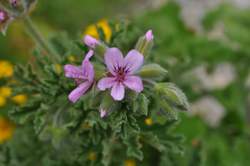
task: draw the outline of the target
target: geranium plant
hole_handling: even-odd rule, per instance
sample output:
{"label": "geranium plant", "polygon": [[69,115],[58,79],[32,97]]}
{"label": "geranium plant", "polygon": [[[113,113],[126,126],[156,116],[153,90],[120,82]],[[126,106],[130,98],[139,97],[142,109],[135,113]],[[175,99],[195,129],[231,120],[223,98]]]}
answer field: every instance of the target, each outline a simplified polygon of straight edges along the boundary
{"label": "geranium plant", "polygon": [[[180,143],[183,137],[175,135],[170,129],[177,120],[177,112],[190,110],[185,94],[174,84],[168,81],[167,70],[154,62],[150,54],[155,39],[152,30],[143,33],[127,22],[120,22],[110,23],[112,34],[109,43],[105,42],[105,34],[102,29],[97,27],[100,39],[87,35],[82,39],[75,41],[70,40],[67,35],[59,33],[53,36],[46,42],[27,16],[27,12],[21,12],[28,32],[36,42],[38,47],[34,51],[33,60],[26,66],[16,66],[15,75],[17,82],[13,83],[15,92],[29,94],[29,100],[27,104],[21,107],[16,107],[9,113],[10,117],[30,135],[33,146],[27,154],[31,155],[28,163],[35,163],[37,158],[45,165],[88,165],[121,165],[127,160],[140,163],[139,165],[150,165],[153,161],[157,166],[171,159],[171,154],[183,152]],[[22,158],[24,154],[18,154],[13,147],[6,145],[1,151],[5,154],[2,160],[7,165]],[[8,18],[16,18],[11,12],[19,3],[25,10],[31,1],[24,0],[15,2],[9,2],[13,7],[9,11],[4,0],[0,7],[4,6],[2,15],[9,14]],[[32,149],[38,148],[41,152],[33,155]],[[70,60],[69,55],[75,55],[75,61]],[[25,163],[20,160],[20,165]],[[127,52],[126,56],[122,55]],[[27,139],[25,135],[23,139]]]}

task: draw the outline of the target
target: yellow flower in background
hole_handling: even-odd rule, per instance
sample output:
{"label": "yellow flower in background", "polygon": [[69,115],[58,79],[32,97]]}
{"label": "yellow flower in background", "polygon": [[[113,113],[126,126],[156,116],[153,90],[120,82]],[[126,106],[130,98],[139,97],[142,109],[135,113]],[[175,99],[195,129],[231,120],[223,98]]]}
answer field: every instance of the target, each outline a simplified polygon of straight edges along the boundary
{"label": "yellow flower in background", "polygon": [[68,58],[69,62],[73,63],[76,62],[76,57],[73,55],[72,55],[68,56]]}
{"label": "yellow flower in background", "polygon": [[27,96],[24,94],[18,94],[20,95],[15,95],[17,96],[12,97],[12,101],[21,106],[22,105],[24,105],[27,101]]}
{"label": "yellow flower in background", "polygon": [[151,126],[153,125],[153,121],[152,118],[146,118],[144,122],[145,122],[146,125]]}
{"label": "yellow flower in background", "polygon": [[91,128],[91,125],[87,122],[83,122],[85,123],[82,123],[81,127],[84,129],[86,129],[86,130]]}
{"label": "yellow flower in background", "polygon": [[124,166],[136,166],[136,164],[135,160],[133,160],[129,159],[125,161]]}
{"label": "yellow flower in background", "polygon": [[95,161],[97,157],[95,152],[90,152],[88,155],[88,159],[91,161]]}
{"label": "yellow flower in background", "polygon": [[0,108],[6,105],[6,99],[4,97],[0,96]]}
{"label": "yellow flower in background", "polygon": [[0,61],[0,78],[2,78],[11,77],[13,74],[13,68],[12,64],[7,61],[2,61],[4,60]]}
{"label": "yellow flower in background", "polygon": [[10,87],[2,86],[4,87],[0,87],[0,96],[4,97],[5,98],[10,97],[12,92],[12,89]]}
{"label": "yellow flower in background", "polygon": [[2,117],[0,117],[0,144],[1,144],[10,139],[13,135],[14,130],[15,126],[8,120]]}
{"label": "yellow flower in background", "polygon": [[62,66],[59,64],[55,64],[54,67],[54,69],[57,74],[61,74],[62,72]]}
{"label": "yellow flower in background", "polygon": [[10,97],[12,92],[12,89],[8,87],[4,86],[2,87],[0,87],[0,107],[4,107],[5,106],[7,102],[6,98]]}
{"label": "yellow flower in background", "polygon": [[105,19],[103,19],[99,21],[96,24],[90,25],[85,29],[84,34],[85,35],[89,35],[97,39],[99,39],[100,38],[98,32],[97,27],[98,27],[102,28],[105,35],[105,38],[106,42],[109,42],[111,38],[112,34],[112,31],[109,25],[107,20]]}

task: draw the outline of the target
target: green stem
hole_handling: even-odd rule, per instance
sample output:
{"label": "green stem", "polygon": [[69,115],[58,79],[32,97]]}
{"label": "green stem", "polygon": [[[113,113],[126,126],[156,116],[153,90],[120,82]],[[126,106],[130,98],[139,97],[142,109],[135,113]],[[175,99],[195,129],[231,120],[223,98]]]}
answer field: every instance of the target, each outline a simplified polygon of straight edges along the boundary
{"label": "green stem", "polygon": [[24,24],[29,34],[38,45],[41,49],[45,50],[47,53],[53,57],[54,57],[54,60],[59,61],[60,58],[59,55],[54,49],[43,37],[39,32],[32,22],[30,18],[28,16],[24,18]]}

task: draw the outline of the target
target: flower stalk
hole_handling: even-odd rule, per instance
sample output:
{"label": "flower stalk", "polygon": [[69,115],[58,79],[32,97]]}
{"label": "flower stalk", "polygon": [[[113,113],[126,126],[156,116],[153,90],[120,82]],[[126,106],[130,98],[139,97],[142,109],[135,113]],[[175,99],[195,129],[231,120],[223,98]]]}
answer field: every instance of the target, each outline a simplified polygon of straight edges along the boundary
{"label": "flower stalk", "polygon": [[44,50],[55,59],[52,60],[59,61],[60,58],[59,55],[53,47],[47,42],[46,41],[41,34],[37,29],[29,17],[28,16],[24,18],[23,21],[28,34],[29,34],[40,48]]}

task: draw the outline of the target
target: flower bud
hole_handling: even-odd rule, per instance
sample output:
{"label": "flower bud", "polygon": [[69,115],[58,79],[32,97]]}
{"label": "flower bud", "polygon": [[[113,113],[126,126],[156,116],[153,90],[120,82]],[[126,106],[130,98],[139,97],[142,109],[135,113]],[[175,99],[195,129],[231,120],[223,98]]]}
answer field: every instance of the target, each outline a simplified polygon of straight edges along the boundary
{"label": "flower bud", "polygon": [[84,38],[84,43],[89,47],[93,49],[97,46],[96,45],[100,44],[98,43],[100,42],[93,37],[89,35],[86,35]]}
{"label": "flower bud", "polygon": [[100,117],[103,118],[107,116],[112,112],[116,110],[118,109],[116,108],[120,105],[116,102],[115,103],[111,96],[107,93],[105,93],[102,99],[102,103],[101,101],[99,112],[100,112]]}
{"label": "flower bud", "polygon": [[107,111],[106,110],[101,108],[100,111],[100,117],[103,118],[107,115]]}
{"label": "flower bud", "polygon": [[135,49],[136,49],[145,56],[147,56],[150,52],[152,50],[153,44],[153,38],[154,38],[152,30],[148,30],[150,31],[147,31],[145,35],[139,38],[139,39],[136,45]]}
{"label": "flower bud", "polygon": [[139,72],[139,75],[143,78],[156,80],[160,80],[164,78],[168,72],[168,71],[164,69],[164,68],[157,64],[149,64],[144,66],[143,66]]}
{"label": "flower bud", "polygon": [[157,83],[154,88],[155,92],[159,97],[161,102],[164,103],[164,106],[167,107],[166,103],[167,104],[169,104],[173,109],[177,110],[186,111],[190,110],[190,107],[186,96],[175,84],[171,83]]}
{"label": "flower bud", "polygon": [[154,37],[152,31],[153,30],[149,30],[146,34],[145,37],[147,41],[148,42],[152,41]]}
{"label": "flower bud", "polygon": [[107,47],[105,44],[99,41],[93,37],[89,35],[86,35],[83,40],[84,43],[89,47],[94,50],[96,55],[103,57],[106,51]]}
{"label": "flower bud", "polygon": [[0,9],[0,30],[4,35],[5,33],[7,28],[12,19],[8,13],[4,10]]}
{"label": "flower bud", "polygon": [[3,10],[0,9],[0,23],[1,23],[5,22],[8,18],[8,14]]}

